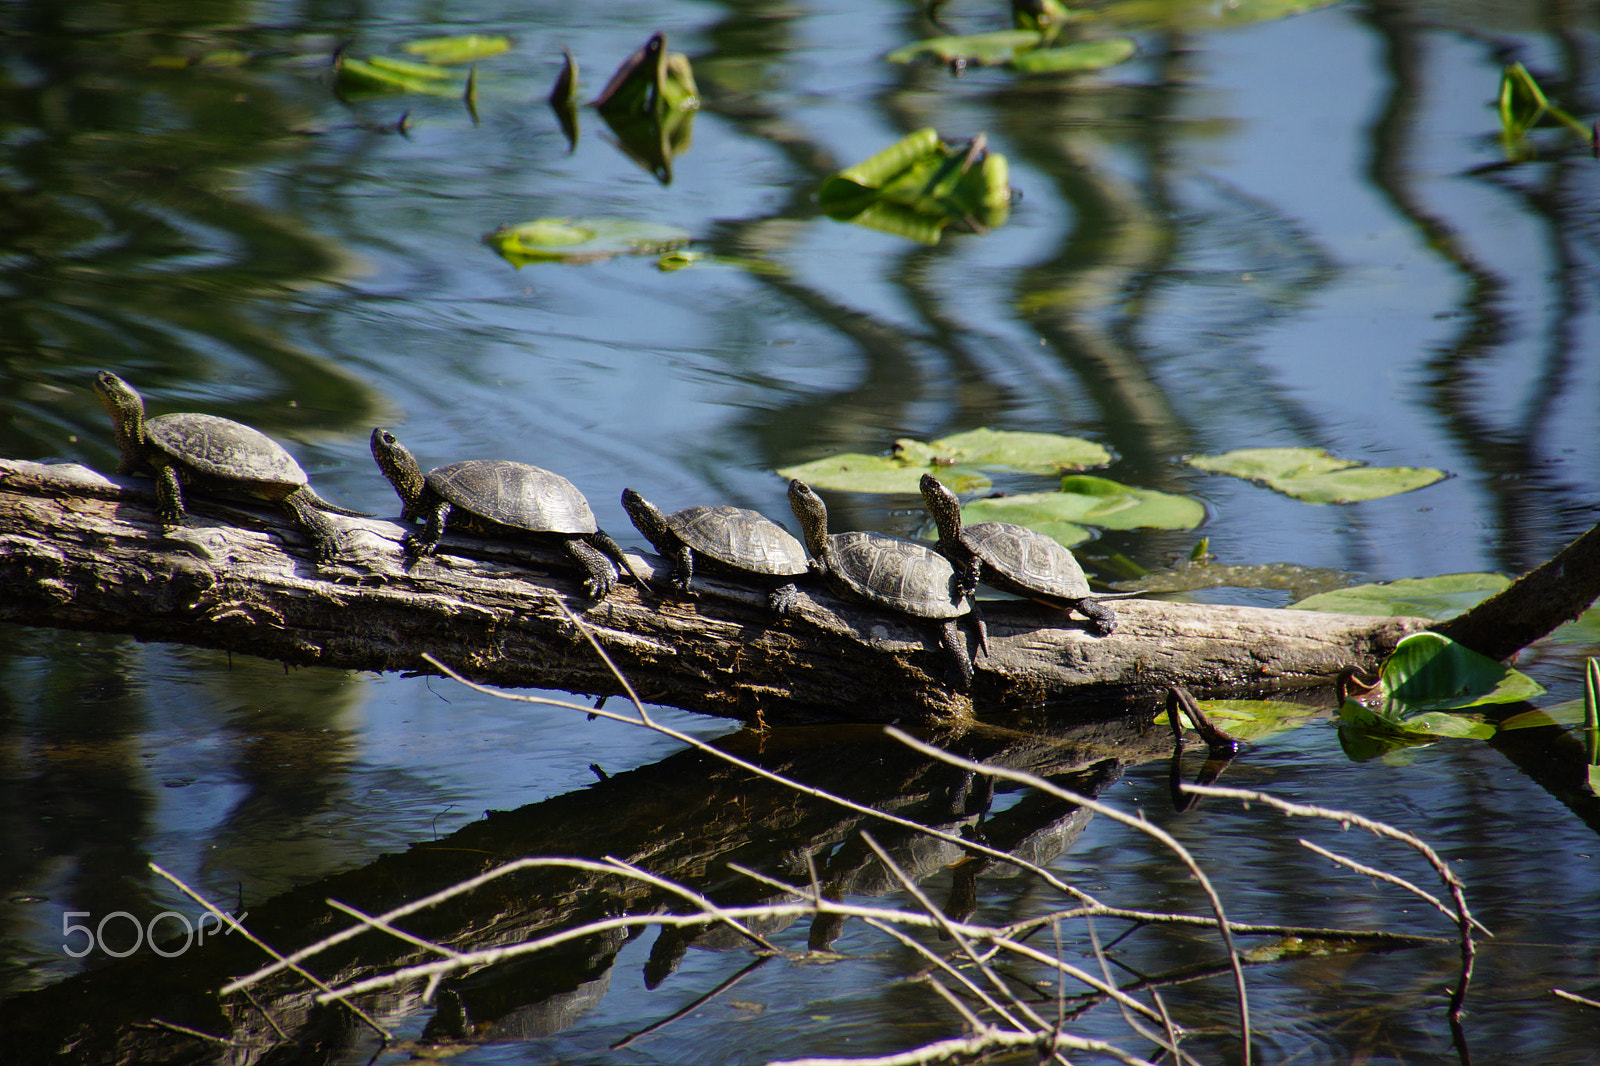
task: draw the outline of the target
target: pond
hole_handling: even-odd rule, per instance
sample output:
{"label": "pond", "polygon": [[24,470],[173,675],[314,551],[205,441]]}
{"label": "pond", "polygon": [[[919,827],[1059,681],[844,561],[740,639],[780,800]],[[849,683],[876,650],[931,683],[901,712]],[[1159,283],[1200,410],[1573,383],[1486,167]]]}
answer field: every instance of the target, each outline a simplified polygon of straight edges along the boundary
{"label": "pond", "polygon": [[[0,166],[0,456],[116,467],[118,448],[91,382],[105,368],[135,382],[154,408],[235,416],[285,442],[329,501],[388,516],[398,507],[367,450],[373,426],[391,427],[428,466],[481,456],[533,462],[571,477],[625,548],[648,551],[618,500],[633,485],[665,507],[731,502],[790,523],[783,467],[987,428],[1083,437],[1110,452],[1092,475],[1201,502],[1195,528],[1091,528],[1075,552],[1101,588],[1199,553],[1339,584],[1533,569],[1600,518],[1595,418],[1600,392],[1600,165],[1570,129],[1543,126],[1509,147],[1495,105],[1506,64],[1521,61],[1555,102],[1587,125],[1600,105],[1600,21],[1593,7],[1494,0],[1374,0],[1366,5],[1120,3],[1069,25],[1069,36],[1130,35],[1138,54],[1099,72],[1029,75],[1005,66],[884,60],[910,41],[1009,28],[1012,12],[993,2],[640,3],[142,4],[25,0],[4,8]],[[199,995],[267,961],[251,950],[188,959],[123,949],[162,912],[190,922],[203,911],[148,864],[298,943],[342,926],[322,899],[373,887],[430,892],[533,840],[547,856],[617,854],[734,905],[766,899],[729,861],[859,906],[919,908],[861,837],[866,828],[930,899],[997,926],[1075,905],[1040,877],[733,771],[687,743],[702,740],[861,803],[1017,852],[1110,907],[1210,914],[1194,873],[1145,829],[1008,780],[994,794],[867,726],[751,729],[659,705],[649,711],[680,738],[557,707],[509,702],[441,678],[303,668],[122,636],[0,626],[1,1061],[255,1061],[274,1041],[228,1047],[123,1018],[213,1028]],[[1220,783],[1371,818],[1427,841],[1459,877],[1483,926],[1459,1032],[1449,1018],[1462,963],[1453,921],[1403,889],[1301,847],[1300,837],[1440,893],[1439,880],[1410,849],[1371,834],[1218,797],[1175,810],[1165,728],[1058,708],[988,716],[965,737],[918,734],[971,758],[1035,774],[1164,829],[1193,854],[1235,921],[1431,938],[1291,951],[1247,966],[1254,1062],[1600,1062],[1600,1010],[1553,993],[1600,998],[1600,806],[1547,773],[1557,727],[1367,751],[1349,744],[1328,697],[1243,750]],[[425,990],[423,980],[363,1000],[396,1043],[332,1009],[276,1049],[284,1061],[741,1062],[890,1055],[964,1033],[926,954],[963,958],[937,929],[899,939],[862,921],[787,918],[759,926],[777,955],[735,936],[617,929]],[[1003,220],[951,219],[932,242],[827,216],[817,198],[823,180],[925,127],[1006,158],[1013,198]],[[1105,916],[1091,924],[1113,981],[1158,990],[1198,1062],[1242,1061],[1234,980],[1214,928],[1143,927]],[[573,142],[547,99],[570,52],[584,102],[655,32],[690,59],[702,106],[654,161],[581,106]],[[1431,467],[1447,476],[1424,488],[1358,503],[1314,505],[1185,460],[1261,447],[1310,447],[1371,467]],[[645,913],[664,899],[602,874],[558,890],[536,880],[434,928],[468,950],[515,941],[556,921]],[[485,236],[544,218],[629,219],[687,230],[689,261],[642,255],[514,265]],[[1074,1035],[1153,1059],[1161,1023],[1128,1018],[1035,964],[1002,979]],[[408,42],[469,34],[510,38],[505,51],[448,70],[448,92],[367,91],[332,59],[407,58]],[[1534,646],[1518,661],[1551,706],[1577,698],[1600,631],[1591,621]],[[916,495],[826,491],[838,528],[928,534]],[[1203,602],[1286,607],[1291,592],[1260,580],[1182,593]],[[1081,921],[1030,942],[1098,976],[1102,965]],[[994,493],[1050,492],[1059,476],[990,470]]]}

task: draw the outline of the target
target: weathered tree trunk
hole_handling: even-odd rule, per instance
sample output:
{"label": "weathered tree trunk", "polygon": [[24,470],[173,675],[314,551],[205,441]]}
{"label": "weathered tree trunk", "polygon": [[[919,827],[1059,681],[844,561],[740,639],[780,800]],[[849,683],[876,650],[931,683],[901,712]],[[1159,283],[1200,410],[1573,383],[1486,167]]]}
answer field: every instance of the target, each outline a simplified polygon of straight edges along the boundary
{"label": "weathered tree trunk", "polygon": [[[1135,600],[1117,603],[1119,627],[1110,637],[1091,637],[1080,621],[1020,600],[985,604],[993,654],[981,662],[971,697],[946,687],[946,662],[935,627],[841,601],[815,585],[806,587],[800,617],[781,621],[768,610],[761,590],[704,576],[692,601],[623,584],[602,604],[584,598],[580,573],[565,553],[452,535],[438,558],[406,566],[399,548],[403,527],[391,521],[335,519],[347,533],[342,561],[320,569],[312,562],[306,536],[278,513],[197,498],[188,525],[171,539],[161,534],[149,481],[108,478],[82,468],[0,460],[0,621],[112,632],[257,655],[286,662],[372,670],[425,670],[424,652],[481,682],[613,695],[621,687],[565,612],[581,618],[643,699],[737,719],[941,720],[1065,699],[1093,703],[1154,700],[1175,683],[1203,696],[1277,691],[1319,683],[1347,668],[1371,669],[1408,633],[1428,627],[1425,620]],[[1569,589],[1548,629],[1572,613],[1566,600],[1595,593]],[[665,579],[661,561],[647,554],[643,567]]]}

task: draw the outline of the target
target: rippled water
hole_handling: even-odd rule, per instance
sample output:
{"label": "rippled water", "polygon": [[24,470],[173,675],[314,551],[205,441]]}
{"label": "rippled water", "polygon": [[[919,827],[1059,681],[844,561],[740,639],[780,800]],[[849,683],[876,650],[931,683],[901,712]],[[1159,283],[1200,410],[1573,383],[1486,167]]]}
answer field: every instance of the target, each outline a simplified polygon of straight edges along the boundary
{"label": "rippled water", "polygon": [[[390,426],[428,464],[495,455],[559,469],[587,491],[602,526],[640,548],[617,497],[630,484],[670,507],[723,501],[785,516],[783,464],[985,427],[1081,434],[1113,449],[1109,478],[1201,498],[1209,518],[1196,532],[1107,532],[1078,550],[1096,577],[1165,564],[1205,536],[1220,561],[1328,567],[1376,580],[1535,566],[1595,521],[1600,493],[1594,438],[1598,163],[1549,134],[1539,161],[1504,167],[1493,103],[1503,62],[1522,59],[1579,118],[1594,114],[1600,27],[1591,8],[1498,3],[1372,3],[1223,28],[1141,30],[1139,59],[1071,81],[885,64],[884,51],[941,30],[913,3],[514,5],[101,4],[12,3],[0,17],[0,455],[115,465],[115,444],[88,383],[100,367],[126,375],[160,407],[228,413],[285,440],[330,500],[389,515],[396,504],[366,452],[372,426]],[[544,801],[609,804],[598,776],[647,775],[617,786],[616,824],[642,830],[670,818],[650,798],[708,771],[669,740],[555,708],[507,704],[437,679],[299,669],[111,636],[6,628],[0,650],[1,991],[15,1008],[113,961],[64,954],[63,915],[196,910],[145,867],[153,860],[223,901],[258,911],[293,890]],[[1482,942],[1464,1031],[1475,1062],[1600,1063],[1600,1013],[1554,998],[1554,986],[1600,999],[1600,873],[1593,802],[1553,793],[1517,745],[1452,740],[1358,763],[1325,717],[1248,749],[1223,782],[1363,813],[1424,837],[1452,863],[1494,939]],[[825,958],[768,960],[672,1024],[611,1049],[752,964],[744,946],[697,943],[659,984],[651,933],[571,963],[565,1013],[536,1005],[455,1061],[758,1062],[809,1055],[886,1054],[961,1031],[903,946],[850,922]],[[1102,799],[1170,828],[1217,879],[1234,918],[1311,926],[1368,925],[1449,937],[1449,924],[1397,891],[1336,869],[1295,843],[1300,835],[1427,883],[1428,873],[1377,840],[1215,800],[1177,815],[1155,744],[1100,781]],[[1435,1062],[1455,1058],[1443,1003],[1458,961],[1452,944],[1267,964],[1249,977],[1265,1061]],[[986,132],[1021,196],[1005,226],[927,246],[822,217],[813,197],[824,176],[929,123],[951,140]],[[625,157],[591,110],[571,151],[545,101],[564,46],[579,60],[585,99],[654,30],[692,58],[705,103],[666,185]],[[1204,908],[1186,869],[1140,834],[1100,817],[1070,824],[1003,790],[989,822],[1043,827],[1051,866],[1119,905]],[[1316,507],[1180,464],[1185,454],[1301,444],[1377,465],[1435,466],[1452,476],[1422,491],[1359,505]],[[712,261],[665,273],[646,258],[514,269],[482,241],[500,223],[589,214],[642,217],[687,227],[698,250],[781,270]],[[513,51],[481,65],[477,122],[453,99],[335,96],[327,57],[384,53],[422,35],[509,32]],[[1165,993],[1205,1061],[1235,1061],[1230,982],[1210,975]],[[1216,960],[1212,934],[1140,933],[1112,950],[1128,977]],[[853,825],[813,826],[799,809],[739,845],[765,857],[847,852]],[[979,917],[1025,917],[1062,905],[1037,882],[994,867],[977,875]],[[831,494],[839,523],[909,535],[923,520],[912,498]],[[863,737],[798,730],[799,765],[868,786],[884,762],[844,771]],[[1546,644],[1522,660],[1556,701],[1575,697],[1589,643]],[[1004,11],[955,0],[937,12],[957,32],[1003,24]],[[662,720],[703,738],[729,734],[728,723],[658,707]],[[1203,598],[1280,606],[1286,592],[1226,589]],[[1103,1007],[1076,1031],[1121,1040],[1123,1022]],[[722,782],[717,819],[764,801]],[[416,1037],[433,1015],[415,1004],[387,1020]],[[956,875],[930,858],[926,891],[943,901]],[[905,899],[897,889],[850,882],[850,899]],[[354,1035],[329,1059],[365,1062],[373,1046]],[[772,934],[781,947],[805,949],[805,921]],[[1010,492],[1051,487],[1047,478],[998,477]]]}

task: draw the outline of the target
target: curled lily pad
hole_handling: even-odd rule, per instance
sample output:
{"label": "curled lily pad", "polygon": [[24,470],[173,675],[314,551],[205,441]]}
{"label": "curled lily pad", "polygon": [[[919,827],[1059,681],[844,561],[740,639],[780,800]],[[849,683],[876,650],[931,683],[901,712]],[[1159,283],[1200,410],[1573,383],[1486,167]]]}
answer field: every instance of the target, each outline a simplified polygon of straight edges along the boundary
{"label": "curled lily pad", "polygon": [[[920,493],[920,477],[930,469],[926,464],[907,463],[895,457],[854,453],[841,453],[806,463],[780,469],[776,472],[785,478],[797,478],[815,487],[843,491],[870,493]],[[940,471],[940,478],[955,491],[979,491],[989,488],[991,483],[985,475],[975,470],[948,469]]]}
{"label": "curled lily pad", "polygon": [[994,430],[987,428],[979,428],[926,443],[904,439],[896,442],[897,452],[909,461],[947,465],[957,464],[986,467],[1003,467],[1027,473],[1051,474],[1106,465],[1113,456],[1101,445],[1084,439],[1044,433]]}
{"label": "curled lily pad", "polygon": [[1353,460],[1337,458],[1320,449],[1304,448],[1261,448],[1235,450],[1216,456],[1198,456],[1188,459],[1189,464],[1201,469],[1255,481],[1307,503],[1346,503],[1381,498],[1421,488],[1446,477],[1442,471],[1426,468],[1394,467],[1366,467]]}
{"label": "curled lily pad", "polygon": [[402,46],[403,50],[409,54],[418,56],[430,63],[442,65],[464,64],[492,57],[508,51],[511,45],[510,38],[504,36],[470,34],[465,35],[437,37],[414,40]]}
{"label": "curled lily pad", "polygon": [[1059,47],[1038,49],[1018,53],[1011,61],[1011,66],[1018,71],[1027,74],[1072,73],[1104,69],[1124,62],[1137,53],[1137,44],[1131,39],[1124,36],[1084,41]]}
{"label": "curled lily pad", "polygon": [[975,65],[1001,64],[1011,60],[1018,52],[1035,48],[1043,41],[1043,33],[1031,30],[1008,30],[957,36],[948,36],[917,41],[893,50],[885,55],[886,60],[897,63],[906,63],[921,58],[929,58],[948,63],[959,60]]}
{"label": "curled lily pad", "polygon": [[1098,10],[1099,16],[1107,21],[1119,24],[1156,24],[1175,27],[1198,28],[1227,25],[1239,25],[1281,18],[1331,5],[1338,0],[1231,0],[1227,3],[1218,3],[1214,0],[1118,0]]}
{"label": "curled lily pad", "polygon": [[601,218],[547,218],[521,224],[501,227],[485,239],[518,268],[525,263],[546,261],[583,262],[628,254],[658,255],[691,241],[690,233],[678,227],[657,223]]}
{"label": "curled lily pad", "polygon": [[926,128],[910,134],[867,159],[826,179],[819,190],[819,203],[829,217],[913,236],[925,243],[936,243],[941,228],[951,222],[960,220],[981,231],[1000,225],[1008,215],[1011,195],[1008,165],[1003,155],[988,151],[986,136],[980,133],[961,145],[942,142],[932,128]]}
{"label": "curled lily pad", "polygon": [[1439,621],[1457,615],[1504,589],[1511,583],[1508,577],[1491,573],[1461,573],[1418,579],[1402,579],[1385,583],[1356,585],[1311,596],[1292,605],[1293,609],[1364,615],[1421,617]]}

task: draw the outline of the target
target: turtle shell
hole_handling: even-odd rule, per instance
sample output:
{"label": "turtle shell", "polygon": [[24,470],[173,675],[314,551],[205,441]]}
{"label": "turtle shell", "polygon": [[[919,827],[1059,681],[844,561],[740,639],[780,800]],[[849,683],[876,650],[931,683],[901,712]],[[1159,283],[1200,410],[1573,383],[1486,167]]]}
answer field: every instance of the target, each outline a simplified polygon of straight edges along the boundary
{"label": "turtle shell", "polygon": [[568,479],[542,468],[506,460],[468,460],[433,469],[426,476],[426,485],[453,506],[507,527],[529,531],[577,534],[597,532],[597,524],[586,498]]}
{"label": "turtle shell", "polygon": [[149,419],[144,424],[146,438],[150,445],[207,478],[228,481],[242,481],[302,487],[308,483],[308,476],[290,454],[276,441],[249,426],[221,417],[198,413],[174,413]]}
{"label": "turtle shell", "polygon": [[755,511],[731,506],[695,506],[675,512],[665,518],[669,528],[694,552],[740,570],[776,576],[797,576],[808,572],[808,559],[804,548],[799,541],[783,528]]}
{"label": "turtle shell", "polygon": [[862,598],[911,616],[941,619],[958,617],[969,613],[970,605],[954,580],[954,570],[945,558],[924,544],[882,534],[856,531],[830,535],[828,539],[826,565],[830,574]]}
{"label": "turtle shell", "polygon": [[1026,597],[1039,595],[1063,601],[1076,601],[1090,596],[1091,590],[1083,571],[1073,554],[1052,537],[1031,528],[1004,522],[985,522],[964,526],[963,539],[988,569],[985,582]]}

